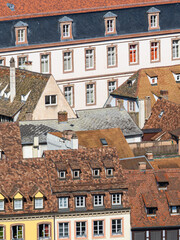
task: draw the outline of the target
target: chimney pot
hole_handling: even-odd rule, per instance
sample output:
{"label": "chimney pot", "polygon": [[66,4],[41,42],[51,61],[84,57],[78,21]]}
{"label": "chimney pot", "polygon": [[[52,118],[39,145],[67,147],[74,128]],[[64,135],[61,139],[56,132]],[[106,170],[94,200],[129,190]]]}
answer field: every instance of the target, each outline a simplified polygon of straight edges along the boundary
{"label": "chimney pot", "polygon": [[146,152],[146,156],[148,160],[153,160],[153,153],[151,152],[147,153]]}
{"label": "chimney pot", "polygon": [[68,113],[65,111],[59,111],[58,114],[58,123],[62,122],[66,122],[68,119]]}
{"label": "chimney pot", "polygon": [[146,169],[146,162],[139,162],[139,170],[141,171],[145,171]]}
{"label": "chimney pot", "polygon": [[15,61],[13,57],[10,59],[10,67],[14,67],[15,69]]}

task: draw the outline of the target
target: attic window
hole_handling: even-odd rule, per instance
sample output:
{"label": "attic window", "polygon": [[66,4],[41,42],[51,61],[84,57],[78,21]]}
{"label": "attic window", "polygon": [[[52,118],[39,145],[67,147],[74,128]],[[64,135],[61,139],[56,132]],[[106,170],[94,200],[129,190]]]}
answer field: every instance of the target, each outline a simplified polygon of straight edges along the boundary
{"label": "attic window", "polygon": [[180,206],[170,206],[170,212],[171,214],[175,214],[180,213]]}
{"label": "attic window", "polygon": [[159,118],[161,118],[164,113],[164,111],[161,111],[159,115]]}
{"label": "attic window", "polygon": [[175,78],[176,82],[180,82],[180,74],[175,74]]}
{"label": "attic window", "polygon": [[107,139],[100,139],[101,142],[103,146],[107,146],[108,144],[106,140]]}
{"label": "attic window", "polygon": [[106,175],[109,177],[113,176],[113,169],[111,168],[107,168],[106,171]]}
{"label": "attic window", "polygon": [[66,177],[66,171],[59,171],[59,178],[61,179],[65,179]]}
{"label": "attic window", "polygon": [[15,11],[14,6],[14,4],[8,3],[7,2],[7,6],[11,11]]}
{"label": "attic window", "polygon": [[158,185],[158,189],[161,190],[166,190],[168,185],[168,182],[159,182],[157,183]]}
{"label": "attic window", "polygon": [[156,216],[156,214],[157,208],[153,207],[149,207],[147,208],[146,209],[147,215]]}
{"label": "attic window", "polygon": [[116,21],[117,15],[111,12],[109,12],[104,15],[105,27],[105,34],[107,35],[112,34],[116,34]]}
{"label": "attic window", "polygon": [[73,178],[76,179],[80,178],[80,170],[73,170]]}
{"label": "attic window", "polygon": [[100,175],[100,169],[93,169],[93,176],[95,177],[99,177]]}
{"label": "attic window", "polygon": [[73,20],[66,16],[64,17],[59,20],[60,26],[61,36],[61,40],[72,39],[72,24]]}

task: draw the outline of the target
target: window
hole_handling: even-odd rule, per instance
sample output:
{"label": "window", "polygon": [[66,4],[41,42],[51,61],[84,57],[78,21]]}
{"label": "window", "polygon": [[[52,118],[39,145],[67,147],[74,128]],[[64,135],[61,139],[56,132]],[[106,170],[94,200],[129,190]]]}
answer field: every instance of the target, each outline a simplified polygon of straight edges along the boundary
{"label": "window", "polygon": [[3,226],[0,226],[0,239],[3,239],[1,240],[5,239],[5,234],[4,230],[5,230]]}
{"label": "window", "polygon": [[90,104],[95,104],[95,84],[87,84],[86,87],[86,101],[87,105]]}
{"label": "window", "polygon": [[76,235],[77,239],[79,237],[86,237],[86,222],[76,222]]}
{"label": "window", "polygon": [[94,221],[93,224],[93,236],[103,236],[104,234],[104,221],[100,220],[96,221]]}
{"label": "window", "polygon": [[118,235],[122,234],[122,220],[120,219],[115,219],[113,220],[112,221],[112,235]]}
{"label": "window", "polygon": [[5,66],[5,58],[0,58],[0,66]]}
{"label": "window", "polygon": [[18,40],[19,44],[20,42],[24,42],[25,40],[25,29],[19,29],[18,32]]}
{"label": "window", "polygon": [[108,58],[107,63],[108,67],[116,67],[117,62],[116,61],[116,47],[108,47],[107,50],[107,56]]}
{"label": "window", "polygon": [[107,146],[108,144],[105,138],[104,138],[100,139],[100,140],[103,146]]}
{"label": "window", "polygon": [[78,196],[76,197],[75,198],[75,205],[77,208],[81,207],[85,207],[85,196]]}
{"label": "window", "polygon": [[14,199],[14,210],[22,210],[23,208],[23,200],[21,199]]}
{"label": "window", "polygon": [[110,93],[114,91],[116,88],[116,81],[109,81],[108,84],[108,93],[110,96]]}
{"label": "window", "polygon": [[70,18],[66,16],[65,16],[59,20],[60,24],[61,34],[61,40],[72,39],[72,24],[73,20]]}
{"label": "window", "polygon": [[69,236],[69,223],[67,222],[63,223],[59,223],[59,238],[68,238]]}
{"label": "window", "polygon": [[157,61],[159,61],[160,60],[159,55],[159,42],[151,42],[151,60],[152,62]]}
{"label": "window", "polygon": [[14,225],[16,226],[12,226],[12,239],[15,240],[22,240],[24,235],[23,230],[23,226],[21,225]]}
{"label": "window", "polygon": [[39,240],[47,239],[50,238],[50,224],[40,224],[39,227]]}
{"label": "window", "polygon": [[68,197],[60,197],[59,200],[59,206],[60,210],[62,208],[68,208]]}
{"label": "window", "polygon": [[121,194],[112,194],[112,205],[121,205]]}
{"label": "window", "polygon": [[45,97],[45,105],[56,105],[57,103],[57,96],[55,95],[48,95],[46,96]]}
{"label": "window", "polygon": [[160,119],[163,115],[164,113],[163,109],[158,116]]}
{"label": "window", "polygon": [[4,209],[4,199],[2,200],[0,200],[0,211],[3,211]]}
{"label": "window", "polygon": [[44,74],[50,73],[50,55],[48,54],[41,54],[41,73],[46,73]]}
{"label": "window", "polygon": [[107,35],[112,34],[116,34],[116,21],[117,15],[113,14],[115,13],[109,12],[104,15],[105,25],[105,34]]}
{"label": "window", "polygon": [[100,175],[100,170],[98,169],[93,169],[93,176],[95,177],[99,177]]}
{"label": "window", "polygon": [[149,78],[151,85],[157,85],[157,77],[149,77]]}
{"label": "window", "polygon": [[157,209],[153,207],[148,207],[150,208],[146,208],[147,215],[156,215],[156,211]]}
{"label": "window", "polygon": [[176,214],[174,213],[180,213],[180,206],[170,206],[170,213],[174,214],[172,213]]}
{"label": "window", "polygon": [[153,7],[151,8],[147,11],[148,15],[148,26],[149,24],[148,30],[155,30],[160,29],[159,22],[159,16],[160,10],[156,9],[158,8]]}
{"label": "window", "polygon": [[66,52],[64,52],[63,55],[63,66],[64,72],[68,72],[73,71],[72,62],[72,52],[70,51]]}
{"label": "window", "polygon": [[157,185],[158,185],[158,189],[161,190],[166,190],[169,183],[167,182],[158,182]]}
{"label": "window", "polygon": [[133,101],[128,101],[129,105],[128,103],[129,109],[128,108],[129,112],[134,112],[135,110],[135,102]]}
{"label": "window", "polygon": [[59,171],[59,178],[61,179],[65,179],[66,177],[66,171]]}
{"label": "window", "polygon": [[42,209],[43,207],[43,198],[35,198],[35,209]]}
{"label": "window", "polygon": [[73,173],[73,178],[80,178],[80,171],[78,170],[74,170]]}
{"label": "window", "polygon": [[103,206],[103,195],[95,195],[94,198],[94,206]]}
{"label": "window", "polygon": [[67,101],[71,107],[74,105],[73,96],[74,98],[73,94],[74,96],[73,92],[74,88],[73,90],[73,86],[66,86],[68,87],[64,87],[64,94]]}
{"label": "window", "polygon": [[175,78],[176,82],[180,82],[180,74],[175,74]]}
{"label": "window", "polygon": [[27,30],[28,24],[25,23],[21,21],[18,22],[14,25],[15,29],[16,45],[20,44],[24,44],[28,43],[27,40]]}
{"label": "window", "polygon": [[172,55],[173,59],[177,59],[180,58],[180,40],[173,40],[172,43],[172,51],[173,57]]}
{"label": "window", "polygon": [[113,176],[113,169],[112,168],[108,168],[107,170],[106,168],[106,175],[110,177],[111,176]]}
{"label": "window", "polygon": [[23,57],[18,57],[18,67],[20,68],[24,68],[25,66],[26,61],[27,63],[27,56]]}
{"label": "window", "polygon": [[138,45],[136,44],[130,44],[129,47],[129,63],[132,64],[137,64],[138,62]]}
{"label": "window", "polygon": [[85,68],[86,70],[90,70],[95,69],[95,55],[94,57],[95,53],[95,50],[93,49],[86,49],[85,52]]}

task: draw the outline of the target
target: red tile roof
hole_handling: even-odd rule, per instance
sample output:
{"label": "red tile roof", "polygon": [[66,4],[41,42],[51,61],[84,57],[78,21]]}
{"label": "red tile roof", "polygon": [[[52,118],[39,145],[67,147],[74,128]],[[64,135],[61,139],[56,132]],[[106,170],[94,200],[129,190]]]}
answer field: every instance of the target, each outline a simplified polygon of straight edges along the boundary
{"label": "red tile roof", "polygon": [[[169,185],[167,186],[167,190],[158,190],[157,182],[155,176],[157,174],[157,171],[151,170],[147,170],[145,173],[140,171],[135,170],[131,171],[126,171],[126,175],[129,183],[129,193],[131,212],[131,224],[132,228],[139,228],[167,226],[179,226],[180,219],[180,215],[171,215],[169,209],[169,204],[179,204],[180,190],[180,169],[167,169],[162,171],[162,172],[166,174],[169,180]],[[145,207],[157,207],[156,216],[147,216]],[[178,195],[178,200],[173,198]],[[158,173],[161,174],[161,170],[159,170]]]}
{"label": "red tile roof", "polygon": [[[35,0],[24,0],[18,1],[20,0],[14,0],[8,1],[0,0],[0,21],[5,20],[12,19],[29,18],[43,16],[47,16],[67,14],[81,12],[100,11],[113,9],[117,9],[134,7],[138,7],[147,5],[151,6],[161,4],[167,4],[180,2],[179,0],[124,0],[118,1],[120,0],[113,0],[109,1],[101,0],[95,0],[91,1],[83,0],[54,0],[48,1],[50,0],[43,0],[39,1]],[[7,6],[9,2],[14,5],[15,11],[11,11]]]}

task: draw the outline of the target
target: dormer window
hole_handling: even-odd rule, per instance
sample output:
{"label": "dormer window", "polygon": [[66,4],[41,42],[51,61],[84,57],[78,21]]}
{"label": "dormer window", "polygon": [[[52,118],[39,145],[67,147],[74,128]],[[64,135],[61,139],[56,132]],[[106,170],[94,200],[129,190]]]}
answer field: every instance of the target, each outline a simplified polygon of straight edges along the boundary
{"label": "dormer window", "polygon": [[73,20],[71,18],[64,16],[66,17],[64,17],[59,20],[61,33],[61,40],[72,39],[72,24]]}
{"label": "dormer window", "polygon": [[158,189],[161,190],[166,190],[168,185],[168,182],[159,182],[157,183],[158,185]]}
{"label": "dormer window", "polygon": [[122,194],[118,193],[114,193],[116,194],[112,194],[112,205],[121,205],[122,203],[121,202]]}
{"label": "dormer window", "polygon": [[173,75],[175,79],[175,81],[179,83],[180,81],[180,73],[173,73]]}
{"label": "dormer window", "polygon": [[109,168],[107,169],[106,170],[106,174],[108,177],[112,177],[113,175],[113,168]]}
{"label": "dormer window", "polygon": [[116,34],[116,21],[117,15],[113,14],[112,12],[109,12],[104,15],[105,27],[105,34],[107,35],[112,34]]}
{"label": "dormer window", "polygon": [[147,208],[146,209],[147,215],[156,216],[156,214],[157,208],[153,207],[149,207]]}
{"label": "dormer window", "polygon": [[158,117],[161,118],[163,116],[164,112],[165,111],[161,111]]}
{"label": "dormer window", "polygon": [[170,213],[172,214],[176,214],[180,213],[180,206],[170,206]]}
{"label": "dormer window", "polygon": [[160,10],[156,9],[158,8],[153,7],[151,8],[147,11],[148,15],[148,26],[149,24],[148,30],[156,30],[160,29],[159,22],[159,16]]}
{"label": "dormer window", "polygon": [[93,177],[99,177],[100,175],[100,169],[93,169]]}
{"label": "dormer window", "polygon": [[14,210],[22,210],[23,208],[23,199],[14,199]]}
{"label": "dormer window", "polygon": [[156,77],[158,76],[151,76],[147,75],[150,83],[152,85],[157,85],[158,78]]}
{"label": "dormer window", "polygon": [[65,179],[66,177],[66,171],[60,171],[58,172],[59,174],[59,178],[61,179]]}
{"label": "dormer window", "polygon": [[4,95],[4,97],[8,99],[10,96],[10,92],[5,92]]}
{"label": "dormer window", "polygon": [[80,178],[80,170],[74,170],[73,173],[73,178],[75,179]]}
{"label": "dormer window", "polygon": [[15,33],[16,41],[16,45],[25,44],[29,43],[27,41],[27,30],[28,24],[25,23],[21,21],[18,21],[20,22],[16,23],[14,27],[15,27]]}
{"label": "dormer window", "polygon": [[36,198],[35,196],[35,209],[42,209],[43,207],[43,197],[39,198]]}

